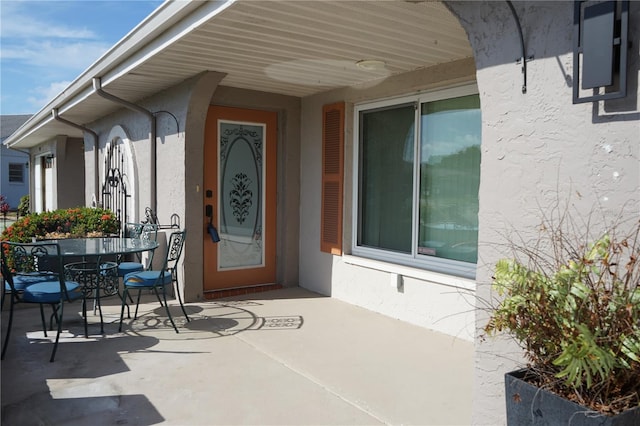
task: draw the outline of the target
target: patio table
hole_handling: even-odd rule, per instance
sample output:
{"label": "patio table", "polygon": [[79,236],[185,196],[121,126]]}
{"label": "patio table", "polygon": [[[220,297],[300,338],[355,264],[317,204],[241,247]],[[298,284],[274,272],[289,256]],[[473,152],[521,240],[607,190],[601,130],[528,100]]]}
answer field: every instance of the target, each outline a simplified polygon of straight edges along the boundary
{"label": "patio table", "polygon": [[96,306],[100,313],[101,333],[104,333],[102,312],[100,302],[101,297],[117,295],[122,299],[119,289],[119,278],[117,272],[117,263],[103,260],[103,259],[123,255],[155,250],[159,246],[156,241],[145,240],[134,238],[106,237],[102,238],[81,238],[52,240],[60,246],[60,255],[70,260],[82,258],[82,261],[65,262],[64,271],[62,271],[69,280],[79,282],[82,286],[86,296],[94,299],[94,314]]}

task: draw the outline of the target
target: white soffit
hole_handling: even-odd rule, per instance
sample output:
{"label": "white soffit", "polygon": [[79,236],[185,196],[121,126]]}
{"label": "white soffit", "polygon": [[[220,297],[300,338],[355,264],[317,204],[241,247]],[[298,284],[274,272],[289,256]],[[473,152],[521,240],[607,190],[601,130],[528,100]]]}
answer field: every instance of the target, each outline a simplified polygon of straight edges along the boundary
{"label": "white soffit", "polygon": [[[205,71],[216,71],[226,74],[221,85],[301,97],[341,87],[362,84],[392,75],[470,57],[472,53],[466,34],[455,17],[439,2],[401,1],[242,1],[218,3],[217,10],[210,4],[202,3],[215,12],[208,15],[196,11],[184,18],[182,24],[191,19],[194,25],[166,45],[155,45],[156,36],[136,52],[128,52],[128,56],[101,75],[90,75],[91,68],[84,73],[90,77],[101,77],[105,91],[134,103]],[[90,80],[89,84],[67,97],[61,95],[46,107],[58,107],[62,117],[80,124],[88,123],[120,107],[93,94]],[[81,136],[78,131],[46,118],[37,130],[9,143],[18,147],[33,146],[57,134]],[[356,66],[356,62],[370,59],[384,61],[384,68],[367,70]],[[212,16],[203,22],[202,16]]]}

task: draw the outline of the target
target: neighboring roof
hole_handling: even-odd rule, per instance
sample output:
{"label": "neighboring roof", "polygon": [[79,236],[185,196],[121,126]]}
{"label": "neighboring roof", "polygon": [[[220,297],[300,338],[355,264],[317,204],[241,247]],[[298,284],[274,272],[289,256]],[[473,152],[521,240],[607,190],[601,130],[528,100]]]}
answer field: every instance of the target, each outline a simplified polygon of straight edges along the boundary
{"label": "neighboring roof", "polygon": [[[391,75],[471,57],[472,53],[466,34],[455,17],[439,2],[389,1],[268,1],[180,1],[168,0],[83,73],[6,142],[24,148],[35,146],[59,134],[82,137],[81,131],[52,119],[52,109],[57,108],[61,117],[74,123],[85,125],[121,107],[97,95],[93,87],[93,78],[100,78],[104,90],[127,101],[135,103],[205,71],[217,71],[225,74],[222,85],[302,97],[341,87],[372,82]],[[382,69],[360,69],[355,63],[365,59],[383,60],[387,65]]]}
{"label": "neighboring roof", "polygon": [[0,115],[0,142],[2,141],[13,133],[31,117],[31,115]]}

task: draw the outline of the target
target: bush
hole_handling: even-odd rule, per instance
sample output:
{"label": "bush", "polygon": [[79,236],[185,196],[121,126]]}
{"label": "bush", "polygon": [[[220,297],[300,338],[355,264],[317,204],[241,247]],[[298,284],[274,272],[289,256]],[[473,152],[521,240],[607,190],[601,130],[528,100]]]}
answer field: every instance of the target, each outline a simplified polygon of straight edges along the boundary
{"label": "bush", "polygon": [[63,209],[41,213],[36,213],[25,216],[3,231],[1,236],[2,240],[17,242],[30,242],[34,236],[38,239],[55,238],[68,238],[100,236],[115,234],[119,232],[120,227],[114,213],[109,210],[99,208],[77,207],[79,208]]}
{"label": "bush", "polygon": [[21,197],[20,202],[18,208],[18,213],[19,217],[22,216],[27,216],[30,212],[30,199],[29,195],[24,195],[26,196]]}

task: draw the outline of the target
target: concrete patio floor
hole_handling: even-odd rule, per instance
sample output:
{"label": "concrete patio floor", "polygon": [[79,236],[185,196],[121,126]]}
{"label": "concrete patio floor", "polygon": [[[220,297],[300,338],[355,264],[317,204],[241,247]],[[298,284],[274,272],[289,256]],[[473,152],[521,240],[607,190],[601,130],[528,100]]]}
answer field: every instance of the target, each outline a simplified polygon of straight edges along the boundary
{"label": "concrete patio floor", "polygon": [[[17,310],[8,353],[1,364],[2,425],[283,425],[372,425],[377,424],[470,425],[472,382],[472,343],[415,326],[298,288],[281,290],[187,305],[192,322],[186,323],[176,302],[170,307],[180,329],[179,335],[171,328],[165,313],[152,295],[146,295],[138,320],[127,320],[122,333],[117,333],[119,308],[113,299],[105,303],[105,335],[99,335],[98,317],[90,314],[89,340],[84,338],[79,304],[66,305],[64,331],[54,363],[48,363],[52,343],[42,335],[37,307]],[[2,312],[3,339],[9,313]]]}

